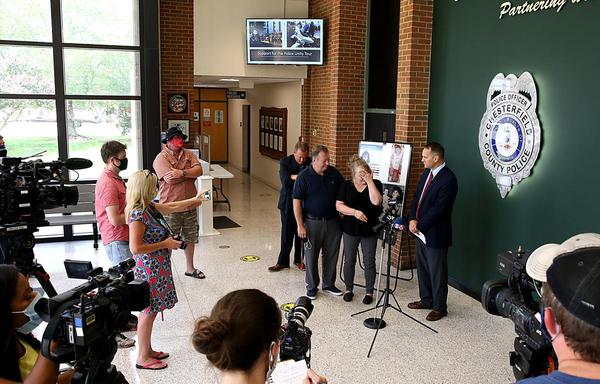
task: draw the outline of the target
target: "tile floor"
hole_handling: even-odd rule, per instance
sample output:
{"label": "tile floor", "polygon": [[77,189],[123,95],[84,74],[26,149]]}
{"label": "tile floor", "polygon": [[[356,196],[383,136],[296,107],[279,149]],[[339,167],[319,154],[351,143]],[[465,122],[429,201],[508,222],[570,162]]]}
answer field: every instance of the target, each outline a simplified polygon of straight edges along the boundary
{"label": "tile floor", "polygon": [[[361,303],[363,292],[357,286],[353,303],[346,303],[341,298],[319,293],[313,313],[307,323],[312,330],[312,364],[315,370],[328,376],[330,383],[510,383],[514,379],[507,359],[515,337],[510,320],[489,315],[482,308],[480,303],[452,288],[449,293],[449,316],[435,323],[427,323],[437,330],[436,334],[396,311],[389,310],[384,317],[389,326],[379,332],[371,357],[366,356],[375,331],[363,327],[362,321],[370,315],[349,316],[367,307]],[[209,366],[205,358],[195,352],[190,342],[194,319],[207,314],[218,299],[231,290],[242,288],[258,288],[273,296],[280,304],[294,301],[305,292],[303,274],[297,268],[269,274],[267,267],[275,262],[279,248],[279,214],[276,208],[278,191],[234,169],[230,169],[236,178],[224,181],[225,190],[232,202],[232,212],[227,212],[224,203],[215,208],[215,214],[226,214],[242,227],[222,230],[222,235],[202,238],[196,248],[196,265],[206,273],[207,280],[195,280],[184,276],[183,251],[176,251],[172,257],[179,302],[173,310],[165,312],[164,322],[157,320],[152,342],[156,349],[170,352],[169,368],[161,371],[140,371],[135,369],[136,348],[119,350],[113,362],[130,383],[219,383],[219,373]],[[34,248],[38,259],[47,269],[57,290],[61,292],[80,283],[66,278],[62,262],[64,258],[91,260],[95,266],[108,266],[102,247],[96,252],[89,241],[41,244]],[[423,321],[428,311],[408,310],[406,304],[418,297],[416,277],[413,281],[399,283],[395,294],[404,312]],[[251,263],[241,262],[240,256],[257,255],[261,260]],[[357,283],[365,282],[357,268]],[[338,278],[338,287],[343,290],[343,284]],[[405,277],[410,272],[400,272]]]}

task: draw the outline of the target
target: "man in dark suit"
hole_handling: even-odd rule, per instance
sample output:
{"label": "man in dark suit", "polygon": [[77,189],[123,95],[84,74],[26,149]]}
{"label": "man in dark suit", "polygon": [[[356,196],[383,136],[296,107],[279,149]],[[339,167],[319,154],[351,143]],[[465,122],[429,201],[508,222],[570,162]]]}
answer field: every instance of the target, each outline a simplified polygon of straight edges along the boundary
{"label": "man in dark suit", "polygon": [[414,235],[421,234],[425,236],[425,244],[421,239],[417,239],[417,268],[420,300],[407,304],[410,309],[433,309],[425,318],[429,321],[436,321],[447,315],[448,276],[447,257],[448,247],[452,245],[452,233],[451,220],[453,204],[457,195],[458,187],[456,176],[445,164],[444,155],[444,148],[438,143],[432,143],[426,145],[422,152],[422,161],[426,169],[420,177],[413,200],[409,216],[409,229]]}
{"label": "man in dark suit", "polygon": [[280,211],[282,227],[281,232],[281,244],[279,256],[276,264],[268,268],[269,271],[274,272],[279,271],[290,266],[290,262],[289,258],[292,247],[294,244],[294,263],[298,268],[302,269],[301,258],[301,240],[297,234],[297,224],[294,217],[292,195],[295,181],[299,172],[310,164],[308,153],[309,148],[306,143],[300,141],[296,143],[293,154],[283,158],[280,161],[280,169],[279,173],[281,182],[281,187],[278,208]]}

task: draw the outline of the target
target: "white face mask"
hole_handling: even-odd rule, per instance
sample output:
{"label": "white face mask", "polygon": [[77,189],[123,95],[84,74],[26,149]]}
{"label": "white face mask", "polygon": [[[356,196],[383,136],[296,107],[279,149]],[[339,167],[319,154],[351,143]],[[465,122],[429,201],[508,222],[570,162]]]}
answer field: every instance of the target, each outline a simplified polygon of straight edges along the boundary
{"label": "white face mask", "polygon": [[24,324],[16,329],[20,333],[26,335],[30,333],[42,323],[42,320],[38,314],[35,310],[35,306],[42,296],[40,293],[36,293],[36,295],[26,309],[22,311],[13,311],[12,314],[17,314],[21,313],[27,316],[29,320]]}
{"label": "white face mask", "polygon": [[268,359],[269,357],[268,366],[268,372],[267,370],[265,381],[267,382],[272,374],[276,366],[277,362],[277,358],[276,354],[274,357],[273,353],[273,349],[277,342],[273,341],[270,346],[269,349],[269,354]]}

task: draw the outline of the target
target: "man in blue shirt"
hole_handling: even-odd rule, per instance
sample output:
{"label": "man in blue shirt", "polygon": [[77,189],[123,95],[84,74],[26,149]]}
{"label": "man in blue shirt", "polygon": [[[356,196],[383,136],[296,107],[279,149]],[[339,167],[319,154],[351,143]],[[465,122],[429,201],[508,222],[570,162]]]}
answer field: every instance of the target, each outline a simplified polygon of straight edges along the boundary
{"label": "man in blue shirt", "polygon": [[340,217],[336,210],[335,204],[338,190],[344,180],[339,171],[334,167],[329,165],[329,153],[327,147],[318,144],[311,153],[312,162],[310,166],[299,174],[294,185],[293,198],[294,215],[296,219],[298,236],[305,239],[305,252],[307,297],[315,300],[320,280],[318,269],[318,262],[319,252],[323,249],[322,267],[323,271],[323,291],[338,296],[342,295],[342,291],[335,287],[336,269],[342,232]]}
{"label": "man in blue shirt", "polygon": [[547,244],[535,250],[527,261],[527,272],[533,279],[543,282],[542,292],[543,310],[543,324],[558,359],[558,370],[546,375],[520,380],[518,384],[560,384],[600,384],[600,234],[592,233],[584,233],[571,238],[561,244]]}

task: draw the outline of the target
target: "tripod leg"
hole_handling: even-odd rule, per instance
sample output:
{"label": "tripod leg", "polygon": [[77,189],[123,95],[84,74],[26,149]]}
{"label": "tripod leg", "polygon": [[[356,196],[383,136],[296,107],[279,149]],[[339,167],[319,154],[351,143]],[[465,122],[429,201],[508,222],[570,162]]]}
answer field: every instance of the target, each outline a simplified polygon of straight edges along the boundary
{"label": "tripod leg", "polygon": [[380,286],[381,278],[383,270],[382,265],[383,267],[383,260],[385,252],[385,229],[384,232],[381,251],[380,258],[379,270],[376,288],[377,286],[377,298],[375,307],[374,307],[376,311],[375,313],[375,317],[377,317],[377,309],[379,305],[380,300],[383,296],[380,295]]}

